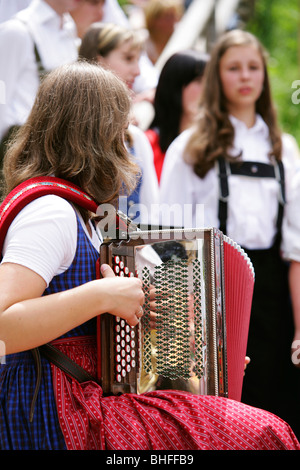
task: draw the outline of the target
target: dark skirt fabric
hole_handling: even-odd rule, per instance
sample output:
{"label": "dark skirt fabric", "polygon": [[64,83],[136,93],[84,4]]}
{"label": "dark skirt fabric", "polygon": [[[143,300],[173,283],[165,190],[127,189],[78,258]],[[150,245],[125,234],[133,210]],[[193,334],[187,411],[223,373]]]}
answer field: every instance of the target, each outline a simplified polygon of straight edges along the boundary
{"label": "dark skirt fabric", "polygon": [[247,355],[252,359],[247,368],[243,385],[242,401],[250,405],[265,409],[276,414],[289,423],[299,438],[300,434],[300,372],[291,361],[291,345],[293,340],[294,326],[288,283],[288,264],[282,260],[278,249],[274,247],[269,250],[246,250],[254,266],[255,272],[255,282],[248,340]]}
{"label": "dark skirt fabric", "polygon": [[20,354],[8,355],[5,359],[5,363],[0,366],[0,450],[51,450],[53,449],[62,450],[66,449],[64,438],[58,419],[56,404],[54,397],[51,373],[51,368],[47,360],[42,359],[42,379],[34,410],[33,419],[30,423],[30,411],[36,383],[36,374],[35,363],[31,352],[18,353]]}

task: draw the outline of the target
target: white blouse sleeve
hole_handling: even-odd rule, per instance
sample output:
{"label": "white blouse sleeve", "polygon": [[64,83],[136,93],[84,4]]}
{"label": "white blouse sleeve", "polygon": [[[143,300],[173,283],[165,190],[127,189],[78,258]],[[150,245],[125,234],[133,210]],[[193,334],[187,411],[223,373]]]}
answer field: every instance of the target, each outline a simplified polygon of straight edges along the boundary
{"label": "white blouse sleeve", "polygon": [[186,190],[179,185],[181,177],[180,172],[186,165],[183,159],[185,148],[191,133],[189,129],[180,134],[170,145],[166,152],[162,170],[160,186],[160,201],[163,203],[171,201],[174,202],[182,198],[182,193],[186,194]]}
{"label": "white blouse sleeve", "polygon": [[290,261],[294,260],[300,262],[300,165],[299,150],[296,142],[294,138],[287,134],[283,134],[283,160],[285,164],[286,188],[286,201],[282,231],[282,255],[286,260]]}
{"label": "white blouse sleeve", "polygon": [[41,276],[45,281],[48,286],[53,277],[65,271],[69,267],[72,262],[76,252],[77,238],[77,221],[75,211],[71,204],[62,198],[54,195],[46,195],[33,201],[20,211],[11,224],[4,242],[2,263],[8,262],[22,265],[32,270]]}
{"label": "white blouse sleeve", "polygon": [[187,164],[184,160],[184,153],[186,145],[191,134],[191,130],[189,129],[178,136],[169,147],[166,153],[163,166],[160,184],[160,207],[159,212],[161,225],[166,226],[185,227],[189,228],[193,227],[200,226],[197,215],[197,202],[195,198],[195,189],[199,184],[199,179],[195,174],[191,165]]}
{"label": "white blouse sleeve", "polygon": [[286,205],[285,210],[285,215],[283,225],[283,232],[282,253],[284,258],[290,261],[296,261],[300,262],[300,171],[298,171],[294,179],[293,184],[291,190],[290,198]]}

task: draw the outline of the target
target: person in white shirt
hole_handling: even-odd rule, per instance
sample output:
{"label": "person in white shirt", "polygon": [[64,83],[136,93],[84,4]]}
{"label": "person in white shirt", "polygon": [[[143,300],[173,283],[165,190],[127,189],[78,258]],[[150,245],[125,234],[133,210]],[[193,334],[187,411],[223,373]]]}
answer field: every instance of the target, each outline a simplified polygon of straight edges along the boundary
{"label": "person in white shirt", "polygon": [[104,15],[104,10],[105,4],[107,0],[82,0],[70,13],[76,25],[77,34],[78,38],[78,48],[80,47],[80,43],[82,38],[91,24],[102,20]]}
{"label": "person in white shirt", "polygon": [[20,10],[27,8],[31,0],[0,0],[0,23],[5,21],[9,19]]}
{"label": "person in white shirt", "polygon": [[124,11],[117,0],[105,0],[103,21],[108,23],[112,23],[120,25],[129,28],[130,24],[129,20]]}
{"label": "person in white shirt", "polygon": [[14,126],[22,125],[26,120],[33,104],[40,81],[40,72],[46,72],[66,63],[70,63],[77,59],[76,34],[76,26],[68,12],[82,0],[33,0],[27,8],[18,12],[15,16],[0,24],[0,80],[4,85],[4,100],[0,104],[0,140],[4,138]]}
{"label": "person in white shirt", "polygon": [[252,34],[235,29],[222,36],[213,49],[206,73],[199,118],[193,128],[185,131],[173,142],[167,151],[161,178],[160,195],[160,213],[162,225],[193,227],[203,226],[219,228],[247,251],[255,269],[255,284],[250,324],[247,355],[251,358],[244,380],[242,401],[272,411],[288,421],[299,432],[299,371],[293,365],[290,358],[290,351],[293,335],[293,327],[288,286],[288,268],[280,253],[281,228],[284,217],[284,197],[287,205],[290,201],[292,180],[299,163],[293,140],[279,131],[272,102],[265,55],[262,45]]}
{"label": "person in white shirt", "polygon": [[[139,63],[141,71],[140,75],[137,76],[133,85],[133,89],[137,95],[138,102],[143,101],[143,100],[152,102],[159,76],[159,72],[153,65],[145,51],[141,55]],[[106,23],[113,23],[123,27],[135,29],[135,28],[131,21],[117,0],[105,0],[103,15],[102,21]]]}

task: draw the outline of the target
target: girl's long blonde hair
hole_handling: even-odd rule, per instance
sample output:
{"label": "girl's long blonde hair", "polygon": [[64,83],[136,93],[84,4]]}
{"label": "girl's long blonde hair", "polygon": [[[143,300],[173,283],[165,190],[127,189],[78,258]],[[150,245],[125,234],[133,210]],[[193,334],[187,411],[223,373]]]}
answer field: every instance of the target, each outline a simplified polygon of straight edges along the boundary
{"label": "girl's long blonde hair", "polygon": [[187,145],[185,156],[186,160],[194,166],[195,173],[200,177],[204,177],[209,170],[213,167],[216,160],[222,156],[230,161],[232,158],[230,154],[234,138],[234,130],[229,118],[226,106],[226,101],[222,89],[219,73],[219,69],[220,59],[229,48],[235,46],[245,46],[252,45],[257,48],[263,60],[264,68],[264,80],[262,92],[256,103],[256,112],[261,115],[268,126],[270,134],[270,139],[272,147],[271,154],[277,160],[281,160],[281,134],[277,122],[276,113],[272,102],[270,86],[267,68],[267,59],[266,53],[261,44],[255,36],[248,32],[237,30],[233,30],[226,33],[220,37],[212,51],[210,60],[205,70],[204,87],[199,118],[197,122],[195,131],[192,135]]}
{"label": "girl's long blonde hair", "polygon": [[98,203],[113,202],[122,190],[130,192],[135,188],[138,170],[124,146],[124,134],[128,125],[130,102],[127,87],[113,73],[98,66],[82,62],[76,63],[59,67],[48,75],[42,82],[27,122],[21,127],[5,156],[4,165],[5,184],[7,193],[20,183],[32,177],[41,176],[55,176],[72,182],[91,195]]}

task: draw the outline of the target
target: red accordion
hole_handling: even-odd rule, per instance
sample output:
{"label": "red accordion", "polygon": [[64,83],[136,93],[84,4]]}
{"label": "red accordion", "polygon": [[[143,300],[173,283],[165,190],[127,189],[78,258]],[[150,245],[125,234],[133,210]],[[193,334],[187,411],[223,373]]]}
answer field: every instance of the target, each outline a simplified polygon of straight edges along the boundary
{"label": "red accordion", "polygon": [[[144,314],[138,326],[132,328],[123,320],[109,314],[98,316],[98,377],[101,382],[104,394],[139,393],[157,389],[173,389],[186,390],[198,394],[222,396],[240,400],[242,387],[249,323],[254,283],[254,272],[250,259],[239,246],[216,229],[158,230],[134,232],[126,240],[112,240],[102,243],[100,251],[100,264],[108,263],[118,276],[138,276],[142,281],[145,295]],[[150,290],[155,288],[155,323],[150,321]]]}

